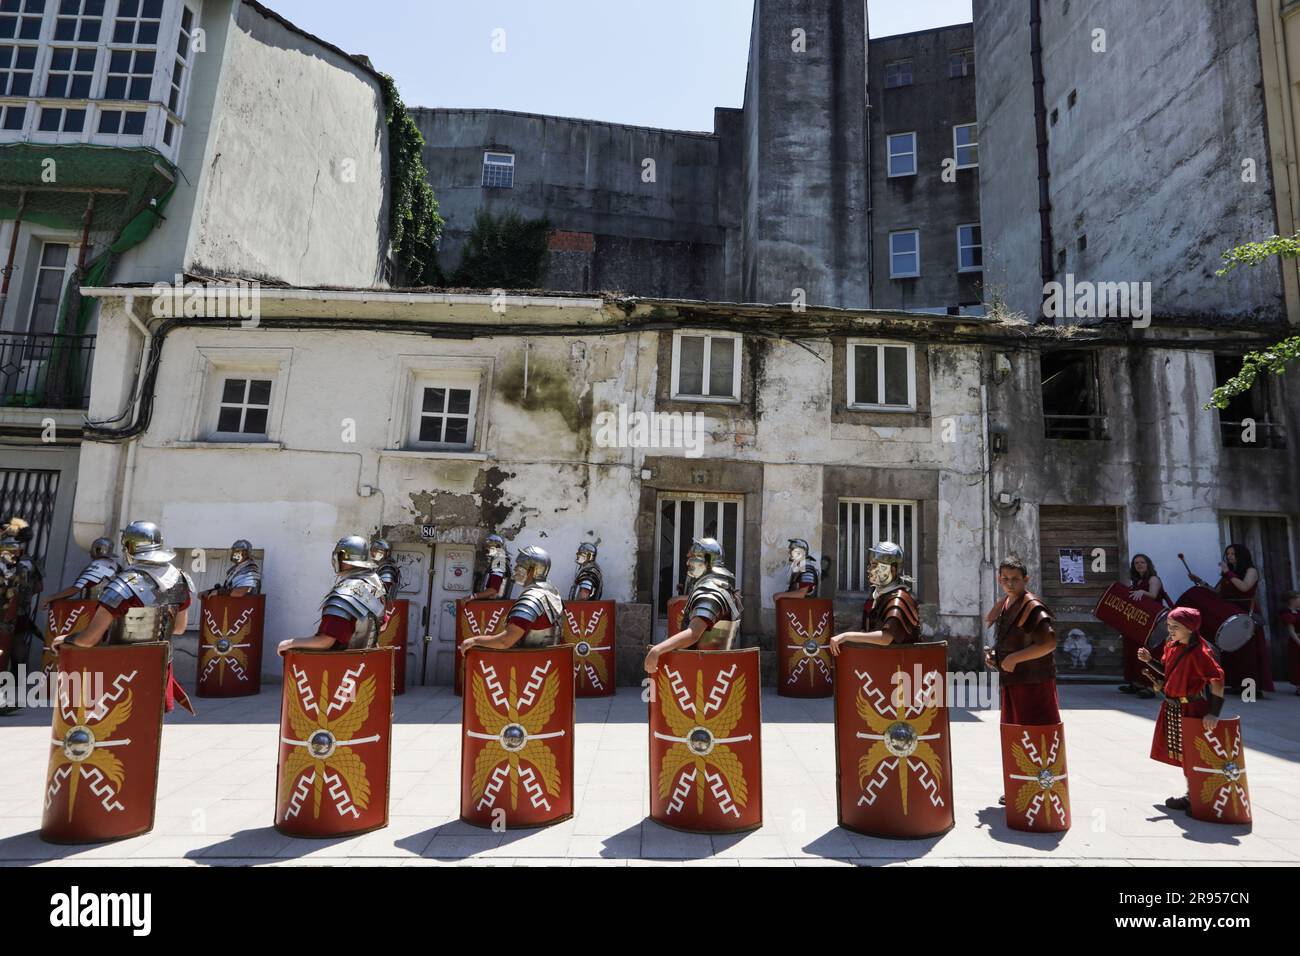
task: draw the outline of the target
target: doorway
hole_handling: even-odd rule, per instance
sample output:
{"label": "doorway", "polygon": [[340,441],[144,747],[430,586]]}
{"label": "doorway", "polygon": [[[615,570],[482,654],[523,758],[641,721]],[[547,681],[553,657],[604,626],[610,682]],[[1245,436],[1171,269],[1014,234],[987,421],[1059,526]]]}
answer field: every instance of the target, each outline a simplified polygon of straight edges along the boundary
{"label": "doorway", "polygon": [[1296,587],[1291,539],[1288,518],[1277,516],[1227,514],[1221,516],[1220,523],[1223,548],[1234,542],[1243,545],[1250,553],[1259,572],[1260,580],[1256,595],[1259,609],[1264,619],[1270,654],[1270,663],[1275,679],[1287,674],[1287,649],[1276,625],[1276,616],[1281,607],[1281,596]]}
{"label": "doorway", "polygon": [[685,559],[693,538],[713,537],[718,541],[723,550],[726,566],[734,572],[737,582],[743,581],[743,496],[664,494],[659,496],[656,512],[655,597],[655,627],[657,633],[665,628],[668,598],[683,591],[685,582]]}

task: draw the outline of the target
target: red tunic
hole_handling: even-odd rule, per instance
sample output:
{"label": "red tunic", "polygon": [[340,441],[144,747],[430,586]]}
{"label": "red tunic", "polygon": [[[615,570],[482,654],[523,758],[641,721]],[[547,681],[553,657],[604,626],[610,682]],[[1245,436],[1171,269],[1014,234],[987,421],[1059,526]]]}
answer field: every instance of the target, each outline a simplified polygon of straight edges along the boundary
{"label": "red tunic", "polygon": [[508,619],[508,624],[514,624],[526,631],[548,629],[554,625],[547,613],[541,613],[537,617],[530,621],[520,617],[512,617]]}
{"label": "red tunic", "polygon": [[[1221,654],[1226,684],[1231,687],[1241,687],[1247,678],[1254,679],[1257,690],[1267,692],[1275,691],[1269,660],[1267,642],[1262,628],[1257,626],[1251,639],[1241,649]],[[1238,576],[1231,571],[1222,576],[1215,590],[1223,598],[1241,609],[1243,613],[1252,613],[1256,608],[1255,596],[1258,588],[1258,582],[1248,590],[1239,590],[1230,580]]]}
{"label": "red tunic", "polygon": [[1294,638],[1284,629],[1288,626],[1300,636],[1300,610],[1284,609],[1279,615],[1279,622],[1283,629],[1283,638],[1287,643],[1288,675],[1291,682],[1300,688],[1300,646]]}
{"label": "red tunic", "polygon": [[318,629],[318,633],[334,638],[336,650],[346,649],[355,633],[356,624],[354,620],[339,615],[323,614]]}
{"label": "red tunic", "polygon": [[1164,646],[1162,661],[1166,676],[1163,691],[1165,698],[1157,719],[1150,756],[1154,760],[1182,767],[1181,738],[1181,716],[1202,717],[1210,710],[1204,694],[1210,682],[1224,680],[1224,670],[1216,659],[1210,645],[1203,639],[1186,646],[1170,639]]}
{"label": "red tunic", "polygon": [[[1142,645],[1137,641],[1126,639],[1122,640],[1123,657],[1123,675],[1126,683],[1133,686],[1151,688],[1151,683],[1144,673],[1144,668],[1137,655]],[[1150,575],[1139,578],[1132,578],[1130,588],[1147,592]],[[1157,599],[1171,608],[1175,605],[1162,585]]]}

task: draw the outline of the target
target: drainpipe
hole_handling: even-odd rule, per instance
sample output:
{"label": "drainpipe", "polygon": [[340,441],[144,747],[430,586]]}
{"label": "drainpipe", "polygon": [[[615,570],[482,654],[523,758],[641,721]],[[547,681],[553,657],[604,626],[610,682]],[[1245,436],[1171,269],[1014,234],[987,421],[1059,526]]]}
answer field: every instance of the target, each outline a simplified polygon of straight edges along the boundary
{"label": "drainpipe", "polygon": [[6,264],[3,270],[3,279],[0,285],[0,320],[2,320],[7,302],[19,235],[24,215],[27,196],[26,190],[21,190],[20,194]]}
{"label": "drainpipe", "polygon": [[[145,377],[152,351],[152,337],[148,329],[135,313],[135,296],[129,293],[124,300],[124,311],[129,321],[143,337],[143,345],[131,407],[138,413],[140,399],[143,391]],[[131,502],[138,444],[141,436],[135,436],[127,440],[127,455],[122,480],[122,489],[119,502],[118,527],[124,527],[130,520],[129,513]]]}
{"label": "drainpipe", "polygon": [[[1049,186],[1047,118],[1042,39],[1042,0],[1030,0],[1031,59],[1033,80],[1040,224],[1040,273],[1044,289],[1054,278],[1050,191]],[[1035,319],[1036,324],[1044,322],[1043,311],[1040,306],[1039,314]]]}

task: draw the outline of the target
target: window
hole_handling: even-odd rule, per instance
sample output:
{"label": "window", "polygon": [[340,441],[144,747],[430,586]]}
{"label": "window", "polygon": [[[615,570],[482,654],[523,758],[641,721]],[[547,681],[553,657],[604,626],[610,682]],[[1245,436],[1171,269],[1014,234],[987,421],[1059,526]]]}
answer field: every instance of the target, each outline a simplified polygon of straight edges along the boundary
{"label": "window", "polygon": [[193,30],[193,24],[194,14],[189,7],[182,8],[177,49],[178,57],[188,62],[189,46]]}
{"label": "window", "polygon": [[145,50],[111,50],[104,98],[111,100],[149,100],[156,59],[156,52]]}
{"label": "window", "polygon": [[66,243],[47,242],[43,244],[33,292],[28,331],[34,334],[51,334],[56,332],[59,308],[70,264],[70,246]]}
{"label": "window", "polygon": [[958,272],[982,272],[982,247],[981,226],[977,224],[964,224],[957,227],[958,261]]}
{"label": "window", "polygon": [[907,133],[892,134],[887,137],[888,169],[888,177],[915,175],[917,170],[916,132]]}
{"label": "window", "polygon": [[[193,15],[189,8],[183,8],[177,46],[177,52],[170,79],[170,88],[168,96],[168,106],[172,113],[179,115],[183,112],[184,79],[188,61],[188,52],[193,20]],[[173,123],[169,122],[164,132],[165,141],[170,145]]]}
{"label": "window", "polygon": [[418,390],[420,404],[417,415],[415,443],[422,447],[454,448],[467,450],[473,447],[475,390],[470,386],[458,387],[441,384],[423,384]]}
{"label": "window", "polygon": [[32,40],[39,39],[46,0],[5,0],[0,5],[0,38]]}
{"label": "window", "polygon": [[0,106],[0,128],[9,131],[18,131],[24,128],[26,116],[26,107],[19,105]]}
{"label": "window", "polygon": [[54,38],[55,42],[74,42],[95,43],[99,39],[106,0],[60,0],[57,18],[55,24]]}
{"label": "window", "polygon": [[66,132],[79,133],[83,131],[85,125],[86,109],[47,107],[41,109],[38,129],[43,132]]}
{"label": "window", "polygon": [[978,167],[977,124],[965,124],[953,127],[955,156],[957,163],[957,169]]}
{"label": "window", "polygon": [[32,84],[37,52],[37,47],[18,47],[10,45],[0,45],[0,95],[9,96],[28,96],[32,91]]}
{"label": "window", "polygon": [[484,152],[482,187],[513,188],[514,155],[505,153]]}
{"label": "window", "polygon": [[141,111],[99,110],[99,117],[98,134],[115,134],[138,135],[143,134],[145,123],[145,113]]}
{"label": "window", "polygon": [[973,77],[975,69],[975,58],[973,48],[951,52],[949,56],[949,78]]}
{"label": "window", "polygon": [[740,356],[742,336],[722,334],[691,334],[678,332],[674,334],[672,364],[671,397],[675,399],[708,399],[738,401],[740,393]]}
{"label": "window", "polygon": [[161,18],[163,10],[163,0],[120,0],[112,36],[112,43],[132,45],[155,45],[158,40]]}
{"label": "window", "polygon": [[920,276],[919,251],[919,230],[905,230],[890,233],[889,239],[890,259],[890,278],[912,278]]}
{"label": "window", "polygon": [[45,97],[85,99],[90,98],[97,56],[97,50],[89,48],[55,48],[52,52],[45,90]]}
{"label": "window", "polygon": [[914,347],[910,344],[902,344],[852,340],[848,342],[847,383],[848,394],[847,399],[850,408],[901,411],[915,411],[915,362]]}
{"label": "window", "polygon": [[[1281,421],[1278,377],[1261,373],[1249,390],[1230,399],[1227,407],[1219,413],[1222,446],[1226,448],[1267,448],[1280,449],[1287,448],[1285,426]],[[1216,386],[1220,386],[1239,372],[1242,366],[1242,356],[1215,355]]]}
{"label": "window", "polygon": [[885,88],[894,88],[913,85],[913,61],[909,58],[887,62],[885,66]]}
{"label": "window", "polygon": [[868,593],[872,587],[867,578],[869,549],[879,541],[892,541],[903,549],[906,565],[904,572],[916,580],[916,503],[907,501],[856,499],[840,499],[839,504],[838,531],[838,590],[851,593]]}
{"label": "window", "polygon": [[1089,350],[1061,350],[1042,353],[1040,363],[1045,437],[1051,439],[1106,440],[1106,419],[1102,405],[1097,353]]}
{"label": "window", "polygon": [[266,438],[270,407],[272,380],[268,378],[252,378],[231,376],[225,378],[222,384],[216,429],[217,435],[228,438],[237,437],[246,440],[250,437]]}

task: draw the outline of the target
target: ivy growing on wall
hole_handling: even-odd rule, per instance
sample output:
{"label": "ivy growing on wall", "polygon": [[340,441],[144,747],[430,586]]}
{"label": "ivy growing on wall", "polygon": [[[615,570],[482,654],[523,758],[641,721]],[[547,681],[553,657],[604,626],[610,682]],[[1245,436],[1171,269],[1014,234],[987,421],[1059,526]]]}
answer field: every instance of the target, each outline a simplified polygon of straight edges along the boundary
{"label": "ivy growing on wall", "polygon": [[467,288],[531,289],[540,287],[545,280],[548,263],[550,222],[546,219],[527,220],[511,210],[496,218],[486,210],[479,210],[463,250],[461,262],[451,280],[452,286]]}
{"label": "ivy growing on wall", "polygon": [[389,175],[391,186],[390,236],[397,272],[395,283],[402,286],[439,286],[444,284],[437,260],[437,247],[444,223],[422,159],[423,137],[403,103],[393,79],[385,74],[382,78],[389,143]]}

